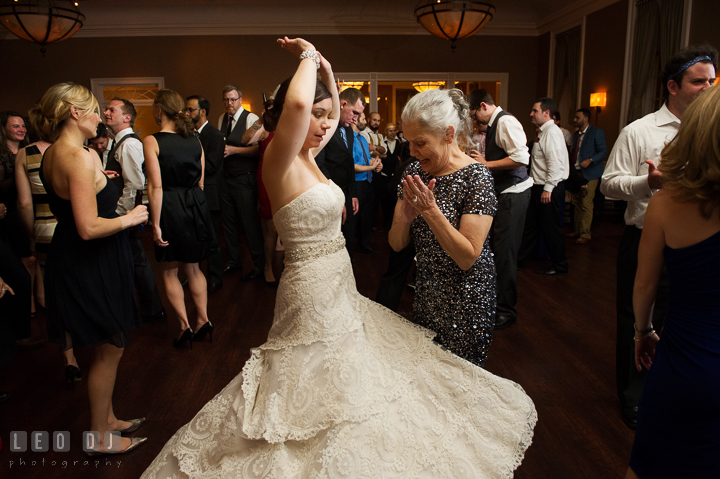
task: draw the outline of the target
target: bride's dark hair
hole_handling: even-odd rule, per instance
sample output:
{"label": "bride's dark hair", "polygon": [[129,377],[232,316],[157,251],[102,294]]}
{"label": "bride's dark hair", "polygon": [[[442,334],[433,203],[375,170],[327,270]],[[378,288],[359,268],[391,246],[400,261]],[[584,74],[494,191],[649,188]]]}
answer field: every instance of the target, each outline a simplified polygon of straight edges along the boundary
{"label": "bride's dark hair", "polygon": [[[280,86],[274,97],[267,100],[264,105],[265,111],[262,118],[263,125],[266,131],[271,132],[275,130],[284,106],[285,99],[292,77],[285,80]],[[332,97],[331,93],[323,82],[319,78],[316,82],[316,86],[313,104],[319,103],[319,102]]]}

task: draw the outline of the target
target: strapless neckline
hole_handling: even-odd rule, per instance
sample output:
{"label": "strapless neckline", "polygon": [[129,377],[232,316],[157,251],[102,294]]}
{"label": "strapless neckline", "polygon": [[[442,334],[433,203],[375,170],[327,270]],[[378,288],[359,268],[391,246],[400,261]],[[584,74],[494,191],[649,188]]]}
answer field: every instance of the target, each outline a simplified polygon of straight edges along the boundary
{"label": "strapless neckline", "polygon": [[312,190],[316,188],[318,185],[331,186],[332,180],[329,180],[327,184],[320,181],[312,186],[308,188],[297,196],[292,200],[283,206],[278,209],[273,216],[277,215],[279,213],[283,210],[289,207]]}

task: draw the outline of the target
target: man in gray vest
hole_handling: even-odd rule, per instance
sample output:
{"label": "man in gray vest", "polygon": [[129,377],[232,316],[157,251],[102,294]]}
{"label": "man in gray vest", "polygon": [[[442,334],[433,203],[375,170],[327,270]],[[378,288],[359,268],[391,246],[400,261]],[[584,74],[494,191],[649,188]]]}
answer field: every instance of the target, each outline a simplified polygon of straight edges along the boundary
{"label": "man in gray vest", "polygon": [[517,314],[515,307],[517,300],[517,262],[523,234],[526,213],[528,208],[533,180],[527,175],[527,167],[529,160],[526,135],[520,122],[512,115],[495,104],[491,95],[485,89],[477,89],[467,95],[472,119],[479,125],[487,125],[485,144],[485,159],[475,150],[471,150],[470,156],[486,165],[493,174],[498,202],[498,207],[491,231],[491,245],[495,258],[497,277],[497,301],[495,329],[503,329],[515,323]]}
{"label": "man in gray vest", "polygon": [[242,269],[239,247],[238,221],[242,224],[254,268],[240,279],[244,281],[263,277],[264,265],[264,246],[258,210],[257,174],[259,145],[244,146],[241,140],[244,132],[258,120],[258,116],[242,108],[242,93],[236,85],[227,85],[223,91],[223,101],[226,112],[218,119],[218,128],[225,136],[224,160],[221,185],[221,211],[223,227],[229,261],[224,273]]}
{"label": "man in gray vest", "polygon": [[[134,208],[137,200],[141,201],[145,178],[143,171],[144,158],[142,142],[132,129],[137,115],[134,105],[128,100],[116,97],[108,105],[104,113],[106,126],[115,134],[114,142],[107,159],[106,170],[114,171],[119,175],[111,180],[118,189],[118,199],[117,214],[122,216]],[[129,228],[128,232],[134,259],[134,273],[135,287],[138,292],[140,312],[144,322],[165,321],[165,313],[156,284],[154,275],[145,254],[142,242],[142,228]]]}

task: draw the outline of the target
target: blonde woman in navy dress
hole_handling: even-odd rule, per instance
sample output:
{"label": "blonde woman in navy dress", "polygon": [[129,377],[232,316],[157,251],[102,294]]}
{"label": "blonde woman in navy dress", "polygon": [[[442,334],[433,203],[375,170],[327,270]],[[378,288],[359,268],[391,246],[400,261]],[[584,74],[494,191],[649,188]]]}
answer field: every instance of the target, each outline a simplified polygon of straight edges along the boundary
{"label": "blonde woman in navy dress", "polygon": [[[85,140],[94,137],[100,120],[97,100],[87,88],[73,83],[63,83],[51,87],[31,114],[39,115],[37,125],[45,132],[57,134],[57,140],[45,152],[40,168],[40,177],[47,193],[51,211],[58,220],[47,257],[45,273],[46,306],[49,338],[60,343],[63,349],[93,347],[95,356],[88,373],[88,389],[91,425],[88,430],[98,432],[91,455],[106,453],[103,434],[108,431],[133,432],[143,423],[144,417],[127,422],[116,418],[112,403],[112,396],[118,364],[129,341],[129,330],[141,324],[134,297],[132,253],[124,229],[147,222],[147,208],[139,205],[122,217],[115,214],[117,190],[101,170],[96,154],[83,147]],[[145,442],[146,438],[122,438],[119,452],[128,452]]]}

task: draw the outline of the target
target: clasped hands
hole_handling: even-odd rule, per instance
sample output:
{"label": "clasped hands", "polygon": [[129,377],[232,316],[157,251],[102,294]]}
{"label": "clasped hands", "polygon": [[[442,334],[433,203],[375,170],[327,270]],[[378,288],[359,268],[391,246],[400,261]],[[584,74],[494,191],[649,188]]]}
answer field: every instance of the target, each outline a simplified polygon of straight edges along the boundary
{"label": "clasped hands", "polygon": [[403,214],[408,221],[412,220],[419,214],[428,211],[436,206],[435,198],[433,192],[436,180],[432,178],[426,186],[422,180],[418,175],[412,176],[408,175],[402,180],[403,188]]}

